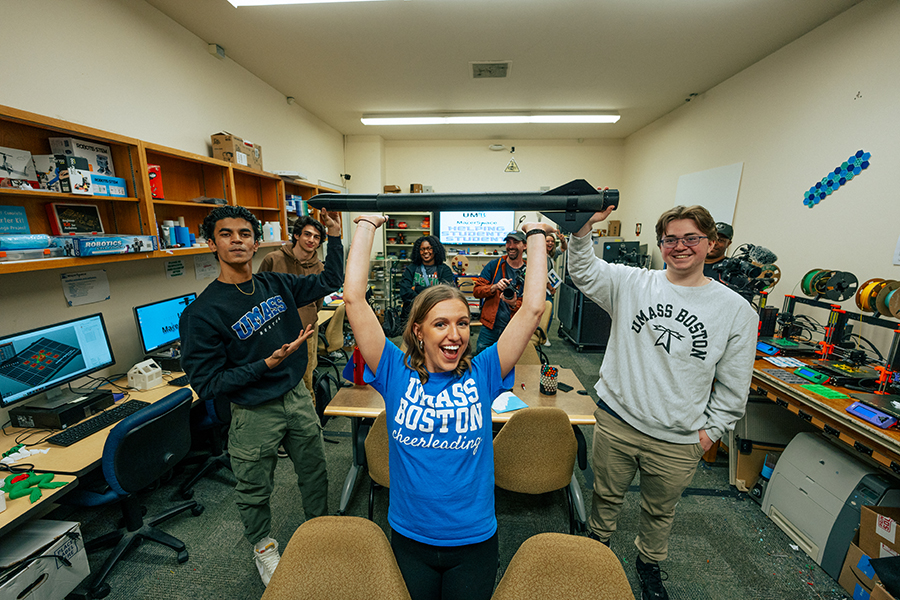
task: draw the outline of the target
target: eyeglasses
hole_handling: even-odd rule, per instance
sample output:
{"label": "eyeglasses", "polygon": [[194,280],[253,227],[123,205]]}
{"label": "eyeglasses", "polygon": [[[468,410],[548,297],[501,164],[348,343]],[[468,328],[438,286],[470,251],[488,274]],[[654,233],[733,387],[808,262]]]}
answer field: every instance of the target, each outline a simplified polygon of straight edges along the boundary
{"label": "eyeglasses", "polygon": [[680,238],[678,237],[669,237],[659,240],[658,244],[667,249],[671,249],[676,247],[680,241],[687,247],[693,247],[698,245],[702,239],[707,239],[707,236],[689,235]]}

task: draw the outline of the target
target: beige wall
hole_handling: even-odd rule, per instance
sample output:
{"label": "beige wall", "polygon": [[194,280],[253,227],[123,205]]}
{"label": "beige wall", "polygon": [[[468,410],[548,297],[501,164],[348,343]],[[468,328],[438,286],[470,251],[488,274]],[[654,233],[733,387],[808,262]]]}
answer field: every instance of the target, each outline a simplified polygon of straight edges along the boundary
{"label": "beige wall", "polygon": [[[622,219],[624,232],[633,231],[633,223],[642,221],[649,241],[658,214],[673,205],[678,176],[743,161],[744,165],[734,222],[735,244],[751,243],[769,248],[778,255],[782,278],[773,292],[771,302],[780,308],[785,294],[800,294],[798,283],[810,269],[846,270],[856,275],[861,283],[873,277],[899,279],[900,268],[890,262],[898,237],[897,168],[900,155],[900,123],[898,117],[900,46],[900,3],[893,0],[867,0],[630,137],[625,145]],[[860,148],[872,153],[871,167],[811,210],[802,204],[803,193]],[[842,304],[848,310],[858,311],[852,298]],[[824,322],[824,310],[816,315]]]}
{"label": "beige wall", "polygon": [[[343,136],[297,105],[289,106],[284,96],[227,58],[221,61],[207,53],[206,43],[140,0],[34,0],[2,2],[3,33],[0,37],[0,50],[5,58],[0,65],[0,104],[102,129],[208,156],[210,134],[225,129],[262,145],[266,170],[296,170],[308,175],[311,181],[322,179],[337,181],[343,167]],[[141,358],[131,307],[189,291],[201,291],[210,280],[195,280],[192,257],[186,257],[187,275],[177,279],[166,279],[164,259],[109,264],[82,270],[105,269],[110,282],[111,300],[76,308],[67,308],[59,280],[60,273],[80,270],[45,271],[29,274],[4,275],[0,291],[0,334],[20,331],[102,311],[113,341],[117,372],[124,372]],[[50,29],[23,25],[39,21],[38,15],[54,15]],[[0,422],[7,416],[0,410]]]}

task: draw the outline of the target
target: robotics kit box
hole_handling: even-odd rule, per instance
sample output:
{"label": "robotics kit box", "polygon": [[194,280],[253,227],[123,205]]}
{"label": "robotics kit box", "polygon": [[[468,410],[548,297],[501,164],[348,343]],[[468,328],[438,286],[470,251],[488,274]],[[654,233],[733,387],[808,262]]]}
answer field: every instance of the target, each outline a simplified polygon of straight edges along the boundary
{"label": "robotics kit box", "polygon": [[137,235],[94,235],[90,236],[63,236],[54,238],[54,246],[63,247],[68,255],[80,256],[84,257],[89,256],[133,253],[144,252],[150,252],[158,249],[157,242],[155,236]]}
{"label": "robotics kit box", "polygon": [[30,151],[0,147],[0,187],[26,189],[40,189],[37,176]]}
{"label": "robotics kit box", "polygon": [[58,154],[55,158],[59,175],[60,188],[63,193],[68,193],[84,195],[93,195],[91,184],[91,175],[88,162],[84,157],[69,156]]}
{"label": "robotics kit box", "polygon": [[73,138],[51,137],[49,141],[52,153],[83,158],[87,160],[90,171],[100,175],[115,176],[115,172],[110,147],[106,145],[90,141],[86,141]]}
{"label": "robotics kit box", "polygon": [[56,160],[56,156],[52,155],[33,155],[32,159],[35,167],[40,188],[55,192],[62,192],[60,181],[60,176],[59,167]]}
{"label": "robotics kit box", "polygon": [[122,178],[96,174],[91,172],[90,177],[94,195],[102,196],[121,197],[127,197],[127,192],[126,181]]}

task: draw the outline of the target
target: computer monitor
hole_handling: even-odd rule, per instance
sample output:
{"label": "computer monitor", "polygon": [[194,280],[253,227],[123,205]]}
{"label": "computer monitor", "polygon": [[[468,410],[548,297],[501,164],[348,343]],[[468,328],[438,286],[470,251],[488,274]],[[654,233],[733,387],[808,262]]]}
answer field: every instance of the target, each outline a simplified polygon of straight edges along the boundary
{"label": "computer monitor", "polygon": [[441,211],[438,218],[439,226],[439,239],[443,245],[503,245],[509,232],[515,229],[515,211]]}
{"label": "computer monitor", "polygon": [[6,408],[15,403],[43,394],[44,398],[39,398],[32,404],[49,408],[66,403],[84,394],[62,387],[71,382],[115,364],[112,348],[102,314],[98,313],[60,323],[0,337],[0,407]]}
{"label": "computer monitor", "polygon": [[183,295],[135,307],[134,313],[142,349],[146,355],[161,354],[180,343],[179,322],[181,315],[186,307],[196,299],[196,293],[189,293]]}

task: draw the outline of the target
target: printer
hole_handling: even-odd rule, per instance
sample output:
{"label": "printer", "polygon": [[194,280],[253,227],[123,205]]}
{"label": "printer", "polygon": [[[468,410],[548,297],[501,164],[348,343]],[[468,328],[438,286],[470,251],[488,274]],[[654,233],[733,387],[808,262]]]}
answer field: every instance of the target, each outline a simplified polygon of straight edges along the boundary
{"label": "printer", "polygon": [[860,522],[861,506],[900,506],[900,488],[897,481],[889,478],[826,440],[820,434],[800,433],[789,443],[777,462],[765,492],[762,509],[786,534],[834,579],[838,580],[844,559]]}

